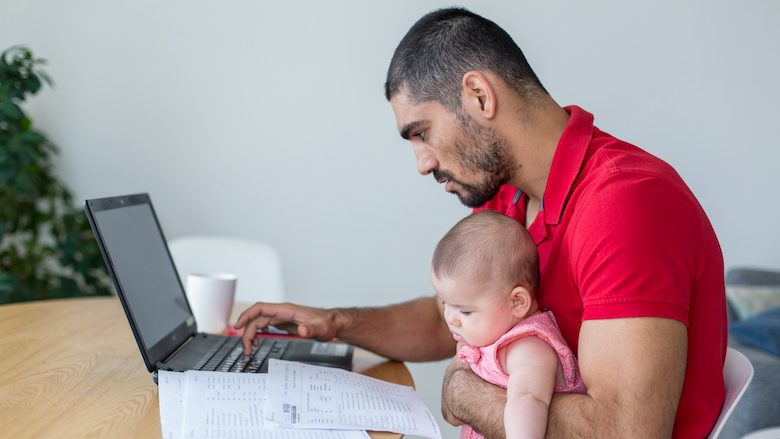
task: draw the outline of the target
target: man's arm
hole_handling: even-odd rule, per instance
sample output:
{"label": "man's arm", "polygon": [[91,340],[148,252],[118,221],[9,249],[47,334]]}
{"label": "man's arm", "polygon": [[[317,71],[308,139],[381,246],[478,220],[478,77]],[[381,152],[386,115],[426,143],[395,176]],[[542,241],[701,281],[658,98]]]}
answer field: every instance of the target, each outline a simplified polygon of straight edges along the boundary
{"label": "man's arm", "polygon": [[[684,378],[687,354],[687,328],[682,322],[660,318],[628,318],[585,321],[581,327],[579,343],[579,365],[583,380],[588,389],[587,395],[554,394],[549,413],[547,438],[576,436],[587,437],[642,437],[655,438],[671,436]],[[467,423],[489,439],[505,438],[502,420],[495,417],[496,407],[506,404],[506,392],[477,378],[468,368],[455,359],[445,374],[442,408],[446,420],[452,424]]]}
{"label": "man's arm", "polygon": [[687,327],[679,321],[660,318],[628,318],[622,319],[585,321],[581,327],[578,359],[583,380],[588,388],[588,395],[574,395],[558,394],[554,398],[551,406],[547,437],[561,437],[577,434],[584,437],[612,436],[617,437],[645,437],[652,438],[671,437],[676,413],[683,385],[687,356]]}
{"label": "man's arm", "polygon": [[431,361],[446,358],[454,354],[456,343],[447,327],[439,301],[434,296],[380,308],[355,308],[326,310],[289,304],[275,304],[257,303],[240,315],[235,328],[246,327],[242,341],[246,352],[251,352],[251,344],[257,340],[254,335],[256,330],[271,325],[303,337],[326,341],[335,337],[388,358],[405,361]]}

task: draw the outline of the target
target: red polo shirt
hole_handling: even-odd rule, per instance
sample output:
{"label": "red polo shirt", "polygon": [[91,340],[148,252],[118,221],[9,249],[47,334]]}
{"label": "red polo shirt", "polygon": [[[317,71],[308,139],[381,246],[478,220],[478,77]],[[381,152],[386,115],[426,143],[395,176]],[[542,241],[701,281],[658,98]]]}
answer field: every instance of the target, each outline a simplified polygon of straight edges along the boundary
{"label": "red polo shirt", "polygon": [[[688,348],[685,380],[674,429],[674,438],[701,438],[708,434],[719,414],[725,395],[722,370],[727,342],[727,323],[722,253],[714,231],[699,203],[674,169],[661,160],[634,146],[616,139],[593,126],[593,116],[576,106],[566,108],[571,117],[556,150],[543,199],[542,210],[528,229],[538,246],[542,279],[538,292],[539,305],[553,310],[565,338],[574,352],[578,352],[578,339],[582,320],[636,317],[662,317],[681,321],[688,326]],[[525,195],[507,184],[487,205],[474,210],[494,209],[525,223]]]}

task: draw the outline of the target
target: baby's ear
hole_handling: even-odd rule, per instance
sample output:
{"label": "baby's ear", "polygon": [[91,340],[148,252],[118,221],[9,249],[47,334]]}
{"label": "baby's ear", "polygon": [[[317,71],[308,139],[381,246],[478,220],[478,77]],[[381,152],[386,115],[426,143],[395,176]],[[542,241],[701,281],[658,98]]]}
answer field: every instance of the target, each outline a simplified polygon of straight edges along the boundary
{"label": "baby's ear", "polygon": [[512,313],[514,317],[521,319],[526,317],[532,305],[532,297],[529,290],[522,286],[515,286],[510,294],[510,298],[512,305]]}

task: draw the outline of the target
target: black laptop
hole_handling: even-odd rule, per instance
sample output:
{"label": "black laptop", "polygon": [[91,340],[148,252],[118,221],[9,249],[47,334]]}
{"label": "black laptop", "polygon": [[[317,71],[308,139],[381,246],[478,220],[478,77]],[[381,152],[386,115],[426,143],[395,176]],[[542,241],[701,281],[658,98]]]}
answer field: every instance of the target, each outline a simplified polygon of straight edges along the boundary
{"label": "black laptop", "polygon": [[267,372],[268,359],[274,358],[351,369],[354,346],[341,343],[325,343],[295,338],[264,335],[250,357],[245,357],[239,337],[206,334],[197,332],[197,326],[148,194],[136,194],[85,201],[85,209],[104,259],[148,370],[153,373],[156,383],[158,370],[178,371],[201,370],[260,373]]}

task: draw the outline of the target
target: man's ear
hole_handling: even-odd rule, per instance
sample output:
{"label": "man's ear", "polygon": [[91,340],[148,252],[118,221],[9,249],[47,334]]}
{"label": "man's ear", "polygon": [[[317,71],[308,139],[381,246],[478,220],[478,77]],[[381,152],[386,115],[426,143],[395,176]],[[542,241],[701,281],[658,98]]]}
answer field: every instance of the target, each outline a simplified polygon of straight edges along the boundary
{"label": "man's ear", "polygon": [[462,90],[461,101],[468,112],[474,116],[477,112],[484,118],[491,119],[495,116],[497,107],[496,93],[492,85],[486,76],[482,72],[476,71],[470,71],[464,74],[462,81]]}
{"label": "man's ear", "polygon": [[531,309],[533,300],[529,290],[522,286],[515,286],[510,294],[510,298],[512,307],[512,313],[514,317],[521,319],[525,318]]}

